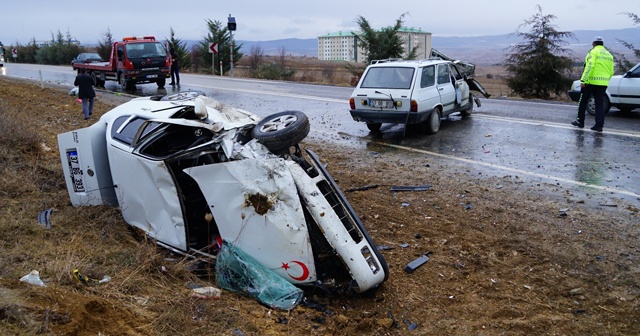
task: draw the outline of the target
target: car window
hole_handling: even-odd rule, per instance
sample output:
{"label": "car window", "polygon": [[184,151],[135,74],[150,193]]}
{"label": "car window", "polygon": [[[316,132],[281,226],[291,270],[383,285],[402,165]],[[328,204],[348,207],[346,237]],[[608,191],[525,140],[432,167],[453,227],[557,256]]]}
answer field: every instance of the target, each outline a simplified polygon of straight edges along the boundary
{"label": "car window", "polygon": [[438,84],[443,84],[449,82],[450,84],[450,78],[451,78],[448,64],[439,64],[437,68],[437,78]]}
{"label": "car window", "polygon": [[634,69],[634,70],[629,72],[627,76],[628,77],[636,78],[640,77],[640,66],[639,66]]}
{"label": "car window", "polygon": [[[121,116],[115,120],[112,124],[111,133],[111,137],[116,140],[130,146],[138,130],[142,124],[146,119],[133,116]],[[153,122],[147,124],[141,134],[140,139],[143,139],[147,134],[160,125],[160,123]]]}
{"label": "car window", "polygon": [[457,67],[457,66],[453,64],[452,63],[450,68],[453,78],[455,78],[457,80],[463,79],[463,77],[461,73]]}
{"label": "car window", "polygon": [[410,89],[415,69],[412,67],[373,67],[368,70],[360,86],[362,88],[374,88],[397,89]]}
{"label": "car window", "polygon": [[421,80],[420,87],[423,88],[433,86],[435,83],[435,66],[431,65],[422,68],[421,76]]}

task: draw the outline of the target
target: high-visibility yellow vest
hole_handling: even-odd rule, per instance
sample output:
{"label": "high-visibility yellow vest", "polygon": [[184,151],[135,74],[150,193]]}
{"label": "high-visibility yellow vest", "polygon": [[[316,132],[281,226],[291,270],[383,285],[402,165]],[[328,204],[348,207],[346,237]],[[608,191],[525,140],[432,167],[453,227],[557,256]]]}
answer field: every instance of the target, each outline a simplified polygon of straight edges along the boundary
{"label": "high-visibility yellow vest", "polygon": [[610,52],[601,45],[596,45],[590,50],[586,56],[584,70],[580,82],[584,84],[604,86],[608,86],[609,81],[614,72],[614,62],[613,57]]}

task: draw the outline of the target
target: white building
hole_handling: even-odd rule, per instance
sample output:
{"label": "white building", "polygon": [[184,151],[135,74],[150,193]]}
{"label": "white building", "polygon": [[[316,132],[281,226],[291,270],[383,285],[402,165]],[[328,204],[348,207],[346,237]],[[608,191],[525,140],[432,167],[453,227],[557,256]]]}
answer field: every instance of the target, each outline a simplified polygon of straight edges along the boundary
{"label": "white building", "polygon": [[[364,63],[366,59],[363,48],[361,48],[354,32],[339,32],[331,33],[318,37],[318,60],[337,60]],[[417,48],[416,59],[426,59],[431,52],[431,33],[416,29],[403,27],[399,29],[398,34],[404,43],[403,46],[405,50],[404,58],[407,54],[412,48]],[[363,32],[357,32],[358,35]]]}

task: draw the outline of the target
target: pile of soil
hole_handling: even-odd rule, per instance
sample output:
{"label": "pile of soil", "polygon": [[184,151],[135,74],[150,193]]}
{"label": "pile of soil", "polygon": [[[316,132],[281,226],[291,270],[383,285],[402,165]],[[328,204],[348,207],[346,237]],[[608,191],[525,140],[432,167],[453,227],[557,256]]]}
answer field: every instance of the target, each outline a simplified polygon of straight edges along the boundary
{"label": "pile of soil", "polygon": [[[389,279],[375,291],[359,297],[333,296],[308,291],[305,302],[290,311],[273,310],[239,294],[224,291],[219,299],[192,298],[190,285],[215,286],[214,275],[192,273],[193,262],[160,248],[129,229],[117,210],[105,207],[73,208],[69,202],[57,149],[56,134],[95,123],[98,117],[125,98],[99,92],[93,120],[83,121],[80,104],[64,88],[44,87],[0,77],[0,119],[20,122],[1,122],[0,227],[0,334],[85,335],[427,335],[625,335],[640,334],[639,204],[638,200],[598,206],[554,184],[535,182],[511,175],[499,176],[478,175],[469,167],[437,158],[379,148],[347,147],[309,136],[302,145],[315,151],[325,163],[362,220],[390,266]],[[73,279],[74,269],[95,280],[109,274],[112,280],[102,284],[85,285]],[[38,270],[47,287],[29,285],[18,280],[32,270]],[[36,214],[51,208],[52,229],[37,224]],[[406,265],[427,253],[431,259],[410,273],[405,271]],[[427,186],[423,191],[391,191],[392,186]],[[22,136],[30,146],[18,146],[11,140]]]}

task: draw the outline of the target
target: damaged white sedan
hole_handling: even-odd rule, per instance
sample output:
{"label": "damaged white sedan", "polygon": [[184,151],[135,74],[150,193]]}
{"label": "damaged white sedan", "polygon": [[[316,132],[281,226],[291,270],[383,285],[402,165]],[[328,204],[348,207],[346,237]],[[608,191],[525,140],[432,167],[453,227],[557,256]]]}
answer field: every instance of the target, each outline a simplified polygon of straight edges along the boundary
{"label": "damaged white sedan", "polygon": [[182,253],[207,257],[215,255],[223,239],[231,242],[265,266],[296,285],[319,285],[360,293],[376,287],[388,278],[388,267],[357,215],[316,155],[308,150],[303,154],[298,144],[309,133],[309,120],[303,112],[287,111],[274,114],[263,119],[247,111],[227,107],[208,97],[190,93],[181,93],[172,96],[136,98],[107,112],[92,126],[58,135],[59,148],[69,195],[74,206],[111,205],[119,207],[126,222],[140,229],[163,246]]}

